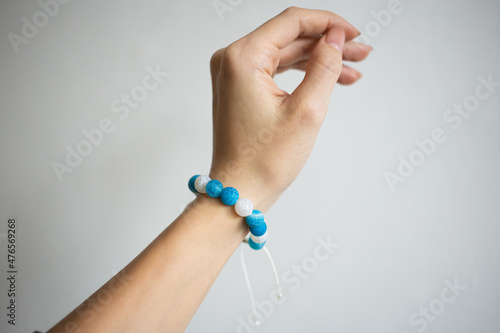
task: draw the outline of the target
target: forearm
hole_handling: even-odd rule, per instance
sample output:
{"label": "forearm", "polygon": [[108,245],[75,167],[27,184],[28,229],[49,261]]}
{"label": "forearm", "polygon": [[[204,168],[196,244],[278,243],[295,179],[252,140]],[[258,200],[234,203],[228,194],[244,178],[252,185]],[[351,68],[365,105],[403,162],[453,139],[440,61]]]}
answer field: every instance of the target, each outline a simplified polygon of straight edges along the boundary
{"label": "forearm", "polygon": [[200,194],[175,221],[152,242],[147,248],[119,273],[86,301],[48,332],[65,332],[68,327],[77,327],[83,332],[94,332],[98,331],[115,332],[143,331],[152,332],[183,332],[228,259],[242,241],[248,231],[243,219],[234,212],[234,208],[223,205],[220,201]]}

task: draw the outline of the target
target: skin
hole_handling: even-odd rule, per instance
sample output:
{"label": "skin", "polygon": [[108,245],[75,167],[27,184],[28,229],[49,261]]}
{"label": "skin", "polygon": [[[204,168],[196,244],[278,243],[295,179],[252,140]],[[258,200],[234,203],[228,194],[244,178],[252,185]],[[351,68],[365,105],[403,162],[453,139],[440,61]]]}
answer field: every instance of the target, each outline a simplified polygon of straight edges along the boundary
{"label": "skin", "polygon": [[[214,54],[210,63],[213,89],[213,156],[210,176],[221,181],[226,186],[238,188],[241,197],[250,198],[256,208],[265,213],[296,178],[309,156],[327,111],[331,93],[335,83],[352,84],[362,76],[356,69],[343,65],[343,61],[361,61],[367,57],[372,48],[352,40],[359,35],[359,31],[338,15],[327,11],[311,10],[292,7],[267,22],[251,33]],[[223,205],[220,201],[202,194],[141,253],[120,272],[56,325],[47,332],[180,332],[184,331],[225,264],[249,231],[243,219],[236,214],[233,207]],[[280,89],[273,80],[274,75],[290,69],[305,70],[304,79],[291,95]]]}

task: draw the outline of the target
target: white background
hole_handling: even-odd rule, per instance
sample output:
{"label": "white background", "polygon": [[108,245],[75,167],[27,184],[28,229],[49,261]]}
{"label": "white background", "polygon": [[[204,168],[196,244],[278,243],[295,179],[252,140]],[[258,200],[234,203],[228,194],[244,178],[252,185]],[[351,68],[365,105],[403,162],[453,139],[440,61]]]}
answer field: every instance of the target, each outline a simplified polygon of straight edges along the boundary
{"label": "white background", "polygon": [[[305,278],[284,282],[286,300],[267,315],[261,327],[240,332],[417,332],[425,327],[426,332],[500,332],[500,276],[500,86],[456,129],[442,118],[449,109],[474,95],[480,76],[500,82],[500,4],[497,0],[465,1],[400,0],[400,13],[378,24],[374,14],[388,8],[387,1],[232,1],[231,10],[219,16],[212,1],[73,1],[63,6],[16,54],[7,34],[22,34],[23,16],[33,23],[33,15],[42,10],[36,1],[3,1],[0,5],[0,278],[0,332],[46,331],[136,256],[178,215],[193,197],[186,186],[190,175],[209,172],[211,153],[211,90],[208,64],[211,55],[291,5],[330,10],[345,17],[367,35],[375,49],[365,63],[353,66],[365,74],[355,86],[335,88],[327,117],[310,160],[299,177],[267,215],[271,235],[268,244],[282,277],[313,255],[319,238],[330,238],[341,246]],[[246,321],[250,308],[238,255],[232,256],[188,328],[187,332],[237,332],[239,316]],[[95,129],[103,118],[110,118],[116,128],[60,183],[51,165],[55,161],[65,164],[66,146],[74,148],[85,138],[81,131]],[[442,128],[447,138],[413,173],[391,191],[384,175],[387,171],[397,174],[400,155],[407,159],[417,148],[414,141],[429,138],[434,128]],[[112,102],[141,83],[149,67],[158,66],[170,75],[122,120],[111,109]],[[7,325],[7,218],[17,218],[17,326]],[[263,253],[245,249],[257,301],[265,300],[273,288],[273,276]],[[441,292],[455,279],[468,288],[441,310]],[[409,323],[413,313],[432,304],[439,312],[424,324]],[[291,92],[303,76],[297,71],[277,77],[279,86]]]}

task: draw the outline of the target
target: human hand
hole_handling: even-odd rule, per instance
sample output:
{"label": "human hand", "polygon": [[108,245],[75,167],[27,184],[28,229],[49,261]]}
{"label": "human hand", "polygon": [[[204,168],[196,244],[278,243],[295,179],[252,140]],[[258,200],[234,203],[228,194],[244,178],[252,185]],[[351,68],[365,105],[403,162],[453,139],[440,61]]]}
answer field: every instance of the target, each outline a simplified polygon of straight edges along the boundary
{"label": "human hand", "polygon": [[[213,90],[213,157],[210,176],[221,181],[226,186],[237,187],[241,196],[251,199],[259,210],[266,211],[295,179],[310,155],[328,108],[330,96],[335,83],[350,84],[358,80],[362,74],[351,68],[343,65],[342,61],[362,61],[373,48],[351,40],[359,35],[359,31],[342,18],[332,12],[291,7],[267,22],[251,33],[214,54],[211,60],[211,70]],[[274,75],[292,68],[306,71],[304,79],[291,94],[280,89],[273,80]]]}

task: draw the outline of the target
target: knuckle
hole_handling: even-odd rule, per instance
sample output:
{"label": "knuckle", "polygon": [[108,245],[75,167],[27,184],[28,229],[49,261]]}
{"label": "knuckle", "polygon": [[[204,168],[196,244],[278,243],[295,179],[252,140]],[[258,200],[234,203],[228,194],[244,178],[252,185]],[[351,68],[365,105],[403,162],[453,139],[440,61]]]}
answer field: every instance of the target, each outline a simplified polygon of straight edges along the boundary
{"label": "knuckle", "polygon": [[283,14],[288,15],[292,15],[292,16],[297,14],[301,9],[301,8],[295,6],[291,6],[287,8],[283,11]]}
{"label": "knuckle", "polygon": [[238,75],[251,69],[267,72],[271,75],[273,66],[277,67],[279,62],[280,52],[278,48],[268,45],[250,37],[243,40],[239,40],[229,45],[222,53],[220,63],[222,75],[229,75],[238,74]]}
{"label": "knuckle", "polygon": [[340,75],[342,64],[336,57],[332,57],[332,55],[323,53],[318,55],[315,60],[316,64],[322,69],[325,74],[330,76],[332,75],[336,76]]}
{"label": "knuckle", "polygon": [[251,53],[251,58],[249,58],[249,62],[259,71],[266,72],[271,75],[274,69],[278,67],[280,59],[280,50],[270,44],[259,44],[255,42],[253,43],[249,43],[249,50],[258,50],[258,52],[246,52],[249,56]]}
{"label": "knuckle", "polygon": [[233,60],[239,58],[239,56],[241,52],[241,47],[239,43],[237,42],[233,42],[235,43],[230,44],[225,50],[223,54],[223,59],[226,60]]}
{"label": "knuckle", "polygon": [[221,61],[221,66],[223,66],[223,70],[229,74],[233,73],[239,69],[240,67],[241,58],[242,54],[242,49],[240,45],[236,42],[231,44],[226,48],[222,54]]}
{"label": "knuckle", "polygon": [[221,57],[225,49],[219,49],[219,50],[215,52],[212,56],[210,60],[210,69],[212,73],[214,73],[218,71],[220,67]]}
{"label": "knuckle", "polygon": [[324,114],[321,111],[319,104],[316,99],[310,98],[302,101],[298,109],[298,116],[299,120],[302,125],[311,125],[315,126],[321,124],[324,118]]}

